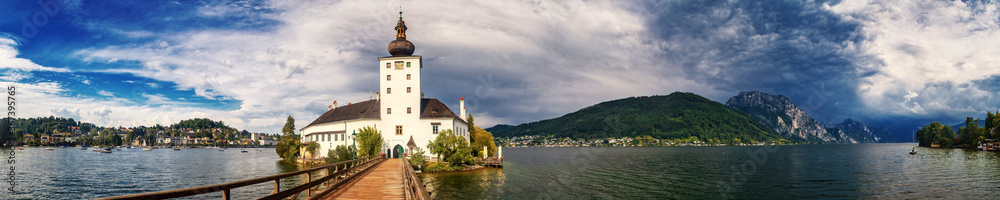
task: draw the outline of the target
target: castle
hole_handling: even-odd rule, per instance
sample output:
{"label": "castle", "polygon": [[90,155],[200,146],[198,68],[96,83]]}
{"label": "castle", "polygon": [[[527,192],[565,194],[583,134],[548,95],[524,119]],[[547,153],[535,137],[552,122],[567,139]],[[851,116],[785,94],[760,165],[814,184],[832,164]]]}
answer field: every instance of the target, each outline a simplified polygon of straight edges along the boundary
{"label": "castle", "polygon": [[313,159],[325,157],[327,152],[341,145],[350,146],[354,144],[353,136],[361,127],[372,127],[380,131],[385,142],[381,152],[398,159],[405,154],[412,154],[410,146],[420,147],[426,151],[428,142],[435,139],[440,131],[450,129],[458,136],[462,136],[469,141],[469,131],[465,117],[464,98],[460,99],[461,114],[457,115],[443,103],[437,99],[423,97],[421,85],[422,56],[412,55],[415,48],[412,42],[406,40],[406,27],[400,12],[400,17],[395,28],[397,38],[388,45],[390,56],[378,58],[380,87],[375,99],[354,103],[340,107],[333,105],[329,110],[300,130],[302,143],[315,142],[320,146],[315,155],[304,154],[306,158]]}

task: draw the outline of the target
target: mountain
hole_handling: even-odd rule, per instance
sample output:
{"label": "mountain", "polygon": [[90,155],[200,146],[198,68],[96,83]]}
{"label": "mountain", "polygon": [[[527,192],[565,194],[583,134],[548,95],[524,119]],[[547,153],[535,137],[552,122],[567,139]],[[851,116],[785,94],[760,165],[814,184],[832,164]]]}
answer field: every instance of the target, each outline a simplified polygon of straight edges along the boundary
{"label": "mountain", "polygon": [[741,111],[772,130],[780,134],[785,138],[797,138],[813,142],[828,143],[833,143],[838,142],[838,138],[828,132],[822,123],[812,118],[806,113],[793,104],[788,98],[782,95],[775,96],[757,91],[751,92],[741,92],[740,94],[729,99],[726,104],[727,107]]}
{"label": "mountain", "polygon": [[738,95],[731,98],[727,101],[726,106],[744,113],[787,139],[799,139],[819,143],[863,143],[878,142],[891,136],[889,130],[885,128],[873,128],[849,118],[838,124],[826,123],[813,119],[804,111],[800,109],[786,97],[782,95],[773,95],[757,91],[751,92],[742,92]]}
{"label": "mountain", "polygon": [[516,126],[500,125],[486,129],[498,137],[510,137],[528,135],[536,135],[578,138],[603,138],[632,137],[648,135],[658,139],[679,139],[695,137],[703,141],[732,144],[774,141],[781,139],[779,135],[746,115],[716,102],[692,93],[676,92],[665,96],[655,96],[633,97],[603,102],[557,118],[522,124]]}
{"label": "mountain", "polygon": [[839,124],[829,125],[827,131],[835,135],[843,135],[843,138],[849,138],[856,143],[868,143],[883,142],[889,140],[892,136],[888,128],[881,127],[875,128],[869,126],[861,122],[848,118]]}

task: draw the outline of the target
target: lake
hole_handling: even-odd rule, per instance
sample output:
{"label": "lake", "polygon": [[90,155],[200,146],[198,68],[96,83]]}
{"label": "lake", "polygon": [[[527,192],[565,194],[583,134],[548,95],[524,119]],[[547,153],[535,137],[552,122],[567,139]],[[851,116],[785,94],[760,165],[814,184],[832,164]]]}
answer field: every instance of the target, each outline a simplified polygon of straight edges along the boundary
{"label": "lake", "polygon": [[[907,154],[914,144],[852,144],[848,145],[812,145],[736,147],[532,148],[504,148],[505,166],[501,169],[492,168],[470,172],[436,174],[426,173],[420,175],[436,199],[719,199],[723,198],[786,199],[902,199],[925,198],[964,199],[997,199],[1000,195],[1000,153],[970,150],[917,148],[918,155]],[[0,199],[88,199],[185,188],[223,183],[300,170],[299,166],[280,163],[273,149],[248,149],[250,153],[240,153],[238,149],[184,149],[180,151],[161,149],[150,151],[127,149],[108,154],[73,148],[57,148],[53,151],[45,151],[40,147],[16,151],[17,192],[10,194],[5,183]],[[235,199],[258,198],[267,194],[273,188],[270,182],[231,191]],[[283,190],[300,183],[300,176],[282,180]],[[221,193],[211,193],[185,199],[221,199]],[[3,163],[4,175],[10,165]]]}
{"label": "lake", "polygon": [[471,172],[435,174],[427,173],[420,175],[436,199],[719,199],[723,198],[754,199],[903,199],[926,198],[963,199],[1000,199],[1000,153],[971,150],[917,148],[919,154],[913,155],[907,154],[915,144],[846,144],[842,145],[823,145],[704,147],[570,148],[507,148],[503,150],[505,161],[503,169],[488,169]]}
{"label": "lake", "polygon": [[[228,149],[223,151],[213,148],[184,149],[177,151],[170,149],[155,149],[151,151],[124,148],[109,154],[74,148],[56,148],[52,151],[46,151],[37,147],[27,147],[22,150],[15,150],[15,169],[17,181],[13,195],[7,188],[11,186],[4,181],[0,199],[89,199],[186,188],[223,183],[300,170],[298,166],[279,162],[279,158],[273,148],[247,148],[248,153],[241,153],[239,149]],[[268,182],[231,191],[235,199],[244,199],[257,198],[267,195],[273,188],[273,183]],[[300,177],[290,177],[282,181],[283,188],[290,188],[299,183]],[[190,197],[186,199],[221,199],[221,192]],[[3,161],[3,174],[8,174],[10,165]],[[3,149],[4,155],[9,155],[9,149]]]}

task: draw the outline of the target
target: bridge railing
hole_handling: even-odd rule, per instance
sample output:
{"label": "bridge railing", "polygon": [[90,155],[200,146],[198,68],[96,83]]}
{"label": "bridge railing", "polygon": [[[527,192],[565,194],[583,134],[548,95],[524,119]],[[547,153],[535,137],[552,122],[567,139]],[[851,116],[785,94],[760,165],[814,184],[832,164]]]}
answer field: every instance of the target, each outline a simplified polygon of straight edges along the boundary
{"label": "bridge railing", "polygon": [[410,164],[407,159],[403,159],[403,171],[404,175],[403,179],[406,199],[423,200],[430,200],[431,198],[430,193],[426,189],[426,187],[423,183],[417,176],[415,172]]}
{"label": "bridge railing", "polygon": [[[220,184],[175,190],[155,192],[104,198],[100,200],[148,199],[164,199],[184,197],[216,192],[222,192],[222,199],[227,200],[231,198],[230,190],[251,185],[273,181],[274,187],[270,194],[260,199],[282,199],[288,197],[295,198],[303,191],[307,190],[307,196],[311,196],[316,187],[322,184],[328,185],[328,189],[336,186],[344,181],[340,181],[333,186],[329,186],[330,182],[343,175],[350,175],[344,180],[353,178],[360,171],[369,169],[373,165],[385,160],[385,158],[380,156],[371,156],[362,158],[335,163],[309,169],[263,177],[232,182]],[[280,190],[280,179],[305,174],[306,174],[306,179],[305,183],[296,187],[283,191]],[[312,182],[312,172],[320,171],[325,169],[328,175]]]}

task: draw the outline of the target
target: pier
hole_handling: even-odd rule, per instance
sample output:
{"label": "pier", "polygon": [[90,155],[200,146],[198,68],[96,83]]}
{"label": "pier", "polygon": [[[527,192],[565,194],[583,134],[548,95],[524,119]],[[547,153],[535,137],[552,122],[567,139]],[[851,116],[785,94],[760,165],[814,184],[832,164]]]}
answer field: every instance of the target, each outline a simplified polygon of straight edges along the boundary
{"label": "pier", "polygon": [[[102,200],[145,199],[164,199],[185,197],[218,192],[222,192],[222,199],[227,200],[232,198],[241,199],[295,199],[302,195],[308,199],[415,199],[419,200],[431,198],[424,185],[416,176],[406,159],[389,159],[384,156],[372,156],[363,158],[336,163],[299,171],[221,184],[166,191],[102,198]],[[268,182],[273,182],[274,188],[269,195],[262,197],[233,197],[230,193],[231,189]],[[280,182],[282,178],[287,178],[293,176],[305,176],[305,183],[284,191],[280,191]],[[322,177],[314,177],[316,172],[325,171],[327,175]]]}

